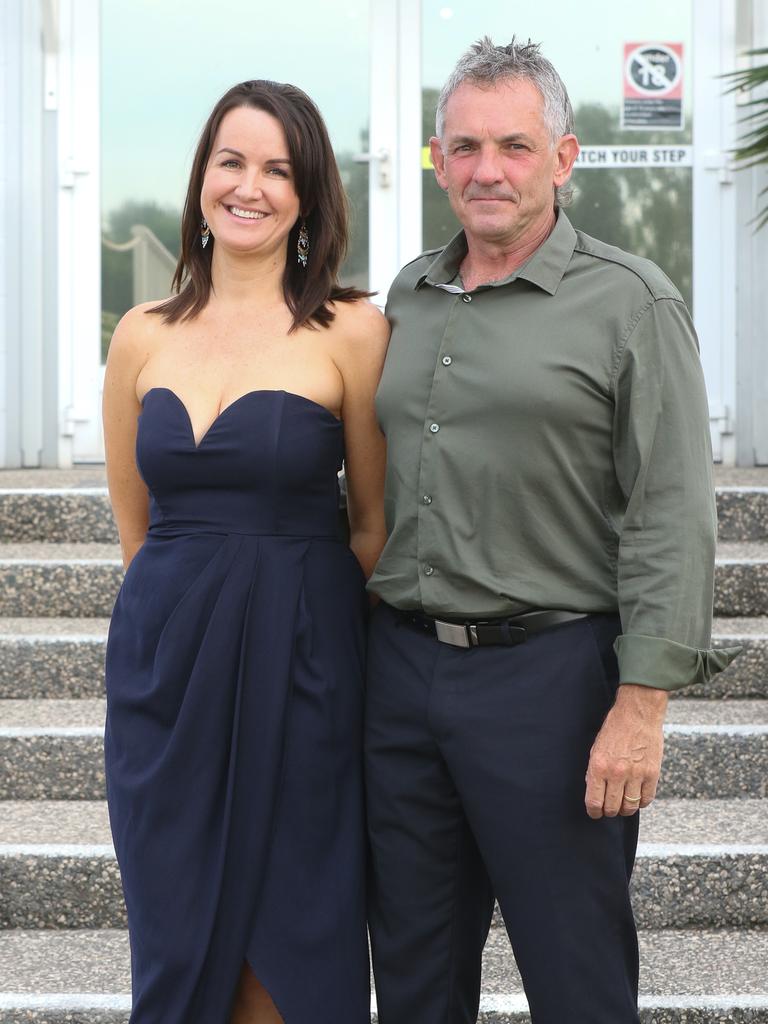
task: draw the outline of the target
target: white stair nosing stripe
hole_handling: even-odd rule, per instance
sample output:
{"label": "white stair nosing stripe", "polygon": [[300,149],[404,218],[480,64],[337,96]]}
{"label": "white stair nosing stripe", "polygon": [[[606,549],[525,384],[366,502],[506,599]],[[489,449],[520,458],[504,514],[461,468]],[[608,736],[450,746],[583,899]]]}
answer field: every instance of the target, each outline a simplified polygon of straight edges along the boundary
{"label": "white stair nosing stripe", "polygon": [[768,735],[768,723],[762,723],[748,724],[744,723],[722,724],[692,724],[668,722],[664,726],[664,732],[668,734],[691,735],[704,735],[708,734],[717,735]]}
{"label": "white stair nosing stripe", "polygon": [[108,490],[106,486],[100,487],[86,487],[64,488],[0,488],[0,500],[6,496],[26,495],[27,496],[65,496],[74,495],[79,496],[84,495],[88,496],[93,495],[108,496]]}
{"label": "white stair nosing stripe", "polygon": [[[768,844],[713,844],[691,843],[646,843],[640,842],[637,849],[637,859],[660,857],[706,857],[715,858],[725,856],[735,857],[768,855]],[[0,843],[0,858],[24,856],[49,857],[75,857],[79,858],[98,857],[107,857],[114,858],[114,850],[111,844],[51,843]]]}
{"label": "white stair nosing stripe", "polygon": [[[127,1011],[131,1010],[131,996],[126,993],[54,993],[38,994],[9,992],[0,994],[0,1009],[32,1011],[39,1010],[56,1010],[74,1012],[93,1009]],[[768,1006],[768,994],[728,995],[688,995],[668,997],[645,995],[640,997],[639,1004],[641,1009],[761,1009]],[[528,1013],[528,1002],[523,994],[481,994],[480,1012],[515,1013]],[[376,998],[371,996],[371,1012],[377,1013]]]}
{"label": "white stair nosing stripe", "polygon": [[72,1012],[87,1010],[103,1010],[131,1011],[131,998],[129,994],[85,993],[51,993],[41,994],[8,992],[0,994],[0,1010],[56,1010]]}
{"label": "white stair nosing stripe", "polygon": [[4,633],[0,629],[0,645],[11,643],[33,645],[63,643],[80,643],[106,639],[106,630],[102,633],[58,633],[54,635],[47,633]]}
{"label": "white stair nosing stripe", "polygon": [[768,494],[768,487],[759,485],[752,486],[748,485],[717,485],[715,489],[716,494],[722,494],[730,492],[743,493],[753,493]]}
{"label": "white stair nosing stripe", "polygon": [[104,725],[100,726],[65,726],[59,727],[49,726],[30,726],[4,727],[0,728],[0,739],[40,737],[65,738],[104,738]]}
{"label": "white stair nosing stripe", "polygon": [[744,843],[740,844],[692,843],[680,843],[668,842],[664,843],[640,842],[637,847],[636,858],[665,857],[710,857],[714,858],[722,856],[742,857],[747,856],[768,856],[768,844],[759,843],[751,844]]}
{"label": "white stair nosing stripe", "polygon": [[113,559],[97,557],[60,558],[50,557],[39,557],[29,556],[17,558],[0,558],[0,569],[11,566],[27,565],[44,566],[56,566],[83,565],[91,567],[114,566],[122,566],[120,559]]}
{"label": "white stair nosing stripe", "polygon": [[0,858],[23,857],[35,857],[44,858],[65,857],[82,859],[93,858],[102,858],[115,859],[115,852],[112,844],[10,844],[0,843]]}

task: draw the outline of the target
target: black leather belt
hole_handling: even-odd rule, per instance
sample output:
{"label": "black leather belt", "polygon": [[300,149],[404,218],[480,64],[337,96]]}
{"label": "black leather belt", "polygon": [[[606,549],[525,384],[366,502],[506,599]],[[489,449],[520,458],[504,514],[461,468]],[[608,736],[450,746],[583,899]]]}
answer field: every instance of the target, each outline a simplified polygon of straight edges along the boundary
{"label": "black leather belt", "polygon": [[502,619],[455,622],[437,619],[416,611],[394,610],[403,623],[434,636],[441,642],[463,648],[491,645],[515,645],[525,642],[528,636],[562,624],[587,617],[587,613],[579,613],[557,610],[537,610]]}

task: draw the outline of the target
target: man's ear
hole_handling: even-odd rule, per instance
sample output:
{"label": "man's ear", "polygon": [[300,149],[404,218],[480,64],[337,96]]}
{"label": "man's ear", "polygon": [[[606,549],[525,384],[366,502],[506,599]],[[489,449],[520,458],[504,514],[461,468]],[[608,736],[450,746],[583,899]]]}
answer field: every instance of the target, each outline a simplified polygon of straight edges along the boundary
{"label": "man's ear", "polygon": [[563,185],[569,178],[580,149],[578,141],[575,135],[569,134],[561,137],[556,146],[556,163],[553,181],[555,188]]}
{"label": "man's ear", "polygon": [[431,158],[438,184],[445,192],[448,188],[448,183],[445,174],[445,159],[441,144],[440,139],[436,137],[431,137],[429,141]]}

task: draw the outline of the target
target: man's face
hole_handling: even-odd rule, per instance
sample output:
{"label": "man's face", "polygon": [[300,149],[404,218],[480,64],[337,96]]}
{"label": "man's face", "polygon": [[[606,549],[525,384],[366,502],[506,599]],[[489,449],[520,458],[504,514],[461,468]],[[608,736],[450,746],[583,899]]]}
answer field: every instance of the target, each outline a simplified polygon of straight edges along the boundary
{"label": "man's face", "polygon": [[431,139],[432,158],[438,182],[447,192],[452,207],[469,238],[492,244],[517,246],[545,231],[553,217],[555,187],[565,182],[578,152],[578,144],[574,135],[566,135],[553,144],[543,117],[543,99],[537,88],[529,81],[511,79],[489,88],[481,88],[464,82],[450,97],[446,106],[443,140]]}

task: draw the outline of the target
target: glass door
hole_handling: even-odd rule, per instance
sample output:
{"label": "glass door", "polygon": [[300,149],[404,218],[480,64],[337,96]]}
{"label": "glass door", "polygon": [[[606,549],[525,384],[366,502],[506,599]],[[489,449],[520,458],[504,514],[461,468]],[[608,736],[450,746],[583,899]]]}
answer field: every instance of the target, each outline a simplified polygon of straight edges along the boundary
{"label": "glass door", "polygon": [[290,82],[305,90],[316,101],[326,119],[352,209],[351,245],[343,271],[343,282],[368,287],[368,165],[355,157],[367,147],[369,131],[369,0],[328,0],[321,5],[308,0],[270,8],[268,14],[248,0],[165,0],[161,5],[154,0],[102,0],[102,85],[101,137],[102,169],[102,356],[119,317],[136,302],[167,296],[179,249],[179,226],[190,163],[200,129],[216,100],[232,85],[245,79],[262,78]]}

